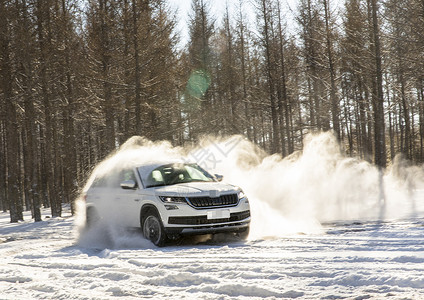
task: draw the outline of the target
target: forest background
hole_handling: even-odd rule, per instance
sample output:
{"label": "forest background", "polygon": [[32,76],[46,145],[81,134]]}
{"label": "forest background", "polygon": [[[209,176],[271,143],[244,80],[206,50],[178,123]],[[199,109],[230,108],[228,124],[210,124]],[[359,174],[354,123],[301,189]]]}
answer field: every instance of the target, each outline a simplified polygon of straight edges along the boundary
{"label": "forest background", "polygon": [[[0,0],[0,210],[10,211],[11,222],[23,220],[23,210],[31,210],[35,221],[41,220],[40,207],[51,207],[52,216],[61,216],[63,203],[73,204],[81,188],[95,165],[130,137],[136,135],[143,136],[152,141],[167,140],[176,146],[193,144],[205,135],[224,136],[240,134],[270,153],[278,153],[285,157],[302,148],[304,136],[309,133],[332,130],[347,154],[374,163],[383,169],[399,154],[414,163],[423,163],[424,111],[424,2],[419,0],[346,0],[342,3],[331,0],[299,0],[291,11],[279,0],[229,1],[222,17],[218,20],[210,11],[214,1],[192,0],[187,41],[181,41],[177,26],[177,14],[165,0]],[[247,12],[254,12],[254,21]]]}

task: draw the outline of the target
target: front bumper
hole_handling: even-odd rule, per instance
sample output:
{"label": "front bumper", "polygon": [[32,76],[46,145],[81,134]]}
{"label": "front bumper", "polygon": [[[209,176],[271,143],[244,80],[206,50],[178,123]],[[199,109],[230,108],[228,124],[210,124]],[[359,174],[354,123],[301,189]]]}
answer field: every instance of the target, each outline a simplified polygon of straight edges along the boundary
{"label": "front bumper", "polygon": [[221,225],[225,224],[238,222],[243,221],[250,221],[250,212],[248,209],[247,211],[237,212],[230,213],[230,218],[211,219],[207,219],[207,215],[191,216],[170,216],[168,219],[168,226],[177,225],[195,226],[204,225],[202,226],[211,225]]}
{"label": "front bumper", "polygon": [[165,227],[165,230],[169,236],[180,235],[214,234],[216,233],[231,232],[235,233],[242,232],[249,229],[250,223],[250,211],[246,211],[239,213],[232,213],[229,219],[220,219],[208,220],[206,215],[197,217],[178,217],[178,219],[171,219],[169,223],[176,222],[197,223],[195,224],[186,224],[182,226],[175,227],[173,226]]}
{"label": "front bumper", "polygon": [[169,237],[180,235],[190,235],[226,232],[242,232],[249,228],[251,218],[249,202],[247,198],[243,198],[238,201],[237,205],[202,208],[195,208],[187,204],[173,204],[174,209],[169,210],[165,209],[168,204],[160,205],[159,210],[164,228]]}

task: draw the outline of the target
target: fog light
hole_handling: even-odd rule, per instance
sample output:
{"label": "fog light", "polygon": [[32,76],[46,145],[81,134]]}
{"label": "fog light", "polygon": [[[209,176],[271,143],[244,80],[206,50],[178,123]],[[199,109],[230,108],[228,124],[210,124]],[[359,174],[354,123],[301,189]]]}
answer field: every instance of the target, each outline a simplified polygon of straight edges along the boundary
{"label": "fog light", "polygon": [[168,210],[174,210],[178,209],[178,206],[176,205],[164,205],[167,211]]}

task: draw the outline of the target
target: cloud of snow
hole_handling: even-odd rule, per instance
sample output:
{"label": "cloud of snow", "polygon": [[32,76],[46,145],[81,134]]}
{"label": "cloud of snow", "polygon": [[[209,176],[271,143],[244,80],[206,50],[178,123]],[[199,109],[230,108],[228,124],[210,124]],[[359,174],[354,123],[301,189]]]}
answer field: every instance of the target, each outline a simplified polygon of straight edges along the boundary
{"label": "cloud of snow", "polygon": [[322,222],[400,219],[424,215],[424,204],[420,203],[419,191],[424,188],[424,171],[422,167],[411,165],[399,155],[387,170],[381,172],[372,164],[356,158],[351,158],[344,154],[337,140],[331,132],[316,134],[311,134],[305,137],[303,151],[299,151],[284,159],[279,155],[268,155],[251,143],[239,136],[223,139],[204,138],[199,147],[205,153],[209,153],[203,164],[214,168],[211,172],[223,174],[226,181],[241,186],[250,199],[252,216],[251,238],[259,238],[269,236],[279,236],[292,233],[311,233],[320,232]]}
{"label": "cloud of snow", "polygon": [[[84,195],[96,178],[106,178],[113,174],[117,174],[123,170],[133,166],[160,160],[173,160],[182,158],[183,149],[178,147],[173,147],[169,142],[163,141],[154,143],[141,137],[132,137],[117,150],[96,166],[86,184],[80,197],[76,202],[77,213],[76,222],[79,234],[78,243],[83,246],[90,247],[111,248],[134,247],[151,248],[151,243],[143,238],[140,233],[129,233],[120,228],[117,221],[117,215],[122,212],[122,208],[117,206],[115,194],[101,194],[101,205],[95,205],[102,217],[98,224],[87,230],[85,226],[86,214],[84,199]],[[108,182],[106,184],[112,186]]]}
{"label": "cloud of snow", "polygon": [[[88,187],[96,176],[118,171],[126,166],[160,160],[172,160],[181,159],[194,161],[212,173],[224,175],[224,182],[240,186],[249,198],[251,207],[252,221],[250,238],[255,239],[301,233],[317,233],[321,231],[321,222],[364,220],[380,220],[418,216],[424,214],[423,206],[418,201],[417,192],[424,187],[424,174],[422,168],[410,165],[402,157],[397,157],[390,168],[383,174],[374,166],[366,161],[346,156],[334,136],[330,132],[310,135],[305,138],[303,151],[299,151],[284,159],[279,155],[268,155],[262,150],[241,136],[222,138],[205,137],[198,144],[187,147],[174,147],[168,142],[152,142],[140,137],[132,137],[114,153],[97,166],[87,183]],[[122,233],[111,230],[111,234],[102,241],[118,247],[128,242]],[[95,233],[83,235],[80,241],[84,243],[93,242],[99,235]],[[105,199],[104,213],[114,212],[117,206]],[[84,209],[79,209],[78,224],[83,225],[85,218]],[[112,213],[107,224],[114,218]]]}

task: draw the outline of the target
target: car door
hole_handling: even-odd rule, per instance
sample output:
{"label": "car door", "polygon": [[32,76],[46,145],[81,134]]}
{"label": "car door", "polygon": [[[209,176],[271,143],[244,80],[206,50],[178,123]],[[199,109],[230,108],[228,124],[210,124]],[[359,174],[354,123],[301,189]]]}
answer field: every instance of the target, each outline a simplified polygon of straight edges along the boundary
{"label": "car door", "polygon": [[[136,175],[133,169],[126,169],[120,172],[119,181],[119,186],[118,191],[116,195],[115,202],[120,211],[116,213],[118,213],[123,225],[127,227],[140,227],[140,210],[141,204],[140,189],[139,184],[136,178]],[[131,187],[127,184],[132,181],[135,185]]]}

